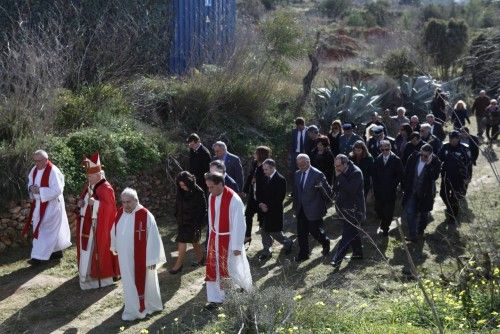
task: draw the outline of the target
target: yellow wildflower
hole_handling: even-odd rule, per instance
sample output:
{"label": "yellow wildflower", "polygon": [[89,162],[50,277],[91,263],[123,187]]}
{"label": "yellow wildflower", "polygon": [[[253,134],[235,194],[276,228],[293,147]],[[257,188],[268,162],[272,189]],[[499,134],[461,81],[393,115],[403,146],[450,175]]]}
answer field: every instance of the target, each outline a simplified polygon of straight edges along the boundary
{"label": "yellow wildflower", "polygon": [[298,301],[302,299],[302,297],[300,294],[293,297],[294,302],[295,301]]}

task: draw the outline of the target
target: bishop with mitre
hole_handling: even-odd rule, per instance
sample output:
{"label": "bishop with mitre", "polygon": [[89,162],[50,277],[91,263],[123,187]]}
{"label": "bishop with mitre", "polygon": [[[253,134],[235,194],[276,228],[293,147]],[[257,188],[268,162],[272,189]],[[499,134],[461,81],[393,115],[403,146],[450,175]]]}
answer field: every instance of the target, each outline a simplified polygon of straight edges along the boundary
{"label": "bishop with mitre", "polygon": [[244,212],[244,205],[240,197],[232,190],[224,184],[224,176],[219,173],[206,173],[205,179],[209,193],[209,236],[207,249],[206,270],[207,308],[213,308],[224,301],[225,290],[234,285],[247,291],[251,289],[252,281],[249,266],[244,247],[244,242],[246,227]]}
{"label": "bishop with mitre", "polygon": [[80,219],[77,225],[76,240],[77,238],[77,254],[80,282],[80,286],[82,290],[104,287],[113,284],[113,278],[119,276],[118,258],[110,252],[110,232],[114,224],[117,210],[116,205],[114,189],[106,179],[101,165],[99,153],[97,152],[89,158],[84,158],[83,164],[86,170],[88,183],[84,187],[77,205],[80,207]]}
{"label": "bishop with mitre", "polygon": [[158,280],[157,270],[166,260],[163,245],[154,216],[144,207],[140,204],[137,193],[134,189],[126,188],[121,195],[122,208],[118,210],[115,224],[111,232],[111,250],[118,255],[124,293],[125,306],[122,316],[123,320],[143,319],[146,315],[163,309]]}

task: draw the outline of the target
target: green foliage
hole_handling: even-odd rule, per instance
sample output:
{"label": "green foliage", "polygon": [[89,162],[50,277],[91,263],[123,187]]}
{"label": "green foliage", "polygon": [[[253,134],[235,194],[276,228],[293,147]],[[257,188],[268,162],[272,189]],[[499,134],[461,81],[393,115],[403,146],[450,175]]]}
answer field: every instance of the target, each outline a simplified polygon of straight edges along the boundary
{"label": "green foliage", "polygon": [[485,89],[490,94],[495,94],[499,86],[500,88],[500,68],[498,65],[500,62],[500,52],[498,52],[498,46],[500,42],[500,33],[496,33],[491,35],[481,34],[472,41],[469,51],[469,55],[465,64],[464,69],[465,73],[471,77],[472,79],[471,83],[472,89],[477,90]]}
{"label": "green foliage", "polygon": [[344,16],[345,13],[349,10],[352,5],[352,1],[350,0],[322,0],[319,5],[319,10],[323,13],[329,17],[335,18]]}
{"label": "green foliage", "polygon": [[444,15],[442,6],[434,4],[431,3],[422,8],[422,10],[421,14],[423,22],[427,22],[431,19],[443,19]]}
{"label": "green foliage", "polygon": [[273,69],[281,73],[288,73],[290,69],[287,59],[296,59],[307,54],[310,47],[305,39],[305,32],[302,25],[298,21],[291,13],[284,11],[280,11],[263,22],[261,27],[262,31],[262,35],[268,62],[270,63]]}
{"label": "green foliage", "polygon": [[395,79],[399,79],[406,74],[413,77],[417,72],[417,66],[411,58],[406,49],[399,49],[388,54],[383,61],[383,65],[385,73]]}
{"label": "green foliage", "polygon": [[365,4],[365,16],[372,16],[378,26],[383,27],[387,26],[392,18],[391,7],[390,3],[386,0],[379,0],[375,1],[369,2]]}
{"label": "green foliage", "polygon": [[55,122],[56,129],[60,131],[69,131],[86,127],[91,127],[99,124],[105,124],[114,119],[130,116],[132,109],[125,99],[121,91],[117,88],[109,84],[107,85],[98,85],[82,88],[79,92],[73,93],[69,91],[65,91],[60,95],[58,103],[62,106],[57,114]]}
{"label": "green foliage", "polygon": [[441,67],[443,77],[447,79],[449,67],[463,54],[467,46],[468,36],[468,28],[465,22],[461,20],[459,21],[452,19],[448,21],[438,20],[432,19],[426,24],[423,36],[423,42],[426,49],[434,61],[436,65]]}
{"label": "green foliage", "polygon": [[356,9],[355,10],[351,10],[348,15],[347,14],[346,22],[349,26],[358,27],[366,26],[365,15],[363,11]]}

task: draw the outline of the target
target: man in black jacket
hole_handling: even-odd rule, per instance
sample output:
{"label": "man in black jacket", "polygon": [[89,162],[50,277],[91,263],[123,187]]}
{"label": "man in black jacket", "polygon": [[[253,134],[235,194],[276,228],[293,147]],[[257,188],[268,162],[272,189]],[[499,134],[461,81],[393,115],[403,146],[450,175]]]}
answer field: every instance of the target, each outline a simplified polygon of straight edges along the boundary
{"label": "man in black jacket", "polygon": [[375,126],[371,128],[373,132],[373,136],[368,140],[367,147],[369,152],[372,156],[374,158],[378,157],[378,156],[381,152],[381,141],[386,140],[384,141],[389,141],[392,146],[390,147],[394,147],[394,139],[386,136],[384,132],[384,128],[381,126]]}
{"label": "man in black jacket", "polygon": [[430,124],[426,123],[425,123],[421,125],[420,129],[420,133],[421,139],[425,142],[429,144],[433,147],[433,153],[437,155],[440,150],[442,146],[442,141],[434,135],[431,132],[432,128]]}
{"label": "man in black jacket", "polygon": [[403,166],[400,158],[391,151],[391,145],[389,141],[384,140],[380,142],[380,148],[382,152],[375,160],[373,168],[373,172],[372,176],[375,201],[375,208],[378,218],[381,220],[380,227],[383,236],[388,236],[389,228],[392,221],[395,206],[397,186],[398,186],[402,179],[403,171]]}
{"label": "man in black jacket", "polygon": [[276,171],[276,162],[271,159],[266,159],[262,165],[266,179],[262,187],[257,188],[256,195],[259,208],[262,213],[263,223],[263,227],[261,231],[263,250],[259,257],[259,261],[264,261],[271,257],[271,247],[275,239],[284,246],[286,256],[291,253],[293,241],[284,235],[283,230],[283,203],[286,193],[286,180],[281,174]]}
{"label": "man in black jacket", "polygon": [[469,179],[466,183],[466,191],[467,189],[473,174],[473,166],[475,166],[479,155],[479,148],[480,146],[479,137],[470,134],[469,128],[464,126],[460,130],[460,142],[468,147],[471,155],[471,162],[469,170]]}
{"label": "man in black jacket", "polygon": [[426,227],[428,223],[428,216],[433,207],[436,190],[435,182],[439,176],[441,163],[438,157],[433,152],[433,148],[429,143],[422,146],[419,152],[414,152],[409,158],[405,167],[405,172],[402,184],[404,193],[402,202],[409,232],[409,234],[406,240],[412,242],[416,242],[418,238],[423,236]]}
{"label": "man in black jacket", "polygon": [[335,206],[338,214],[343,222],[343,228],[342,235],[331,263],[334,268],[339,268],[350,246],[352,249],[352,259],[363,259],[363,251],[359,228],[366,217],[366,208],[365,204],[363,175],[360,169],[350,161],[348,157],[342,154],[338,154],[335,160],[335,169],[336,177],[333,189],[335,196]]}
{"label": "man in black jacket", "polygon": [[431,134],[436,136],[440,141],[444,141],[446,137],[446,135],[443,128],[443,124],[437,121],[436,120],[434,115],[432,114],[427,114],[426,117],[427,125],[428,123],[431,127],[431,131],[430,132]]}
{"label": "man in black jacket", "polygon": [[196,133],[192,133],[186,140],[189,148],[189,166],[188,171],[195,176],[196,184],[200,186],[204,191],[207,196],[208,192],[205,181],[204,176],[209,170],[209,165],[211,161],[210,151],[202,144],[200,138]]}
{"label": "man in black jacket", "polygon": [[442,178],[441,184],[440,195],[447,208],[446,211],[446,222],[452,224],[457,222],[459,210],[459,200],[465,197],[466,189],[466,184],[470,177],[469,173],[471,164],[470,152],[466,146],[460,143],[460,133],[455,130],[449,133],[449,142],[442,147],[439,153],[439,157],[442,162],[441,174]]}
{"label": "man in black jacket", "polygon": [[403,165],[405,166],[407,161],[411,155],[415,152],[418,152],[420,149],[425,143],[421,138],[419,132],[414,132],[409,136],[409,140],[404,150],[402,160]]}

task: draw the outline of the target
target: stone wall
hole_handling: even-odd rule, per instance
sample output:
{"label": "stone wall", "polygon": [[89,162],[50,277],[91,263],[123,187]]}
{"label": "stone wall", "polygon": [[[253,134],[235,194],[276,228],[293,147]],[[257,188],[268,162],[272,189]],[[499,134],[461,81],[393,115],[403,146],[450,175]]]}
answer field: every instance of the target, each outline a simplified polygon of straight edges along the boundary
{"label": "stone wall", "polygon": [[[169,182],[164,172],[160,171],[156,171],[152,173],[143,173],[132,177],[125,182],[124,186],[132,187],[137,190],[140,202],[152,212],[156,216],[165,216],[172,208],[172,201],[175,197],[175,188],[173,184]],[[31,241],[21,236],[21,232],[30,210],[30,203],[27,199],[19,202],[12,202],[8,203],[6,212],[0,213],[0,253],[9,248],[26,247],[31,245]],[[77,204],[78,197],[70,194],[65,196],[66,210],[69,222],[73,240],[75,235],[76,222],[79,217],[79,210]],[[119,195],[124,187],[115,187],[115,194],[119,202]]]}

